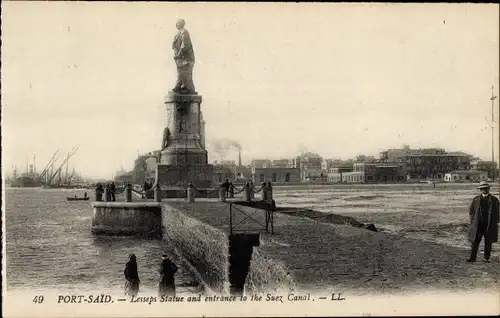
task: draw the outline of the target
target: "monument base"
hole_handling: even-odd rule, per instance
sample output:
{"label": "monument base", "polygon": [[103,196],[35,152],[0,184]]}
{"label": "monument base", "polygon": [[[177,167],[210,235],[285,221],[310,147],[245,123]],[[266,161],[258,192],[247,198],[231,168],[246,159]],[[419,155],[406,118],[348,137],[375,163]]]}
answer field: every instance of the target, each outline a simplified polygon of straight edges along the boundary
{"label": "monument base", "polygon": [[162,198],[183,198],[187,197],[187,188],[191,182],[196,189],[194,197],[218,197],[218,193],[213,186],[214,167],[210,164],[190,165],[174,165],[158,164],[156,172],[156,181],[160,186],[162,194]]}

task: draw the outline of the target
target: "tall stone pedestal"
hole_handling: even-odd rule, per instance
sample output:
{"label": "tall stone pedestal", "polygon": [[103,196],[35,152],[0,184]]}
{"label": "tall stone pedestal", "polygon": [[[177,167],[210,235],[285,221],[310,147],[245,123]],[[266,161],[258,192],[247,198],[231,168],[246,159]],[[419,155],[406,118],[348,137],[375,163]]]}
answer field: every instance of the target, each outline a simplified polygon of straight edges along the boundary
{"label": "tall stone pedestal", "polygon": [[169,197],[168,193],[173,193],[168,191],[177,189],[182,192],[191,183],[198,189],[208,189],[212,187],[212,183],[214,172],[213,165],[208,165],[208,155],[204,145],[204,131],[201,108],[202,96],[195,94],[181,94],[170,92],[165,98],[167,114],[167,127],[169,132],[166,145],[162,145],[161,155],[156,174],[156,179],[162,189],[163,197]]}

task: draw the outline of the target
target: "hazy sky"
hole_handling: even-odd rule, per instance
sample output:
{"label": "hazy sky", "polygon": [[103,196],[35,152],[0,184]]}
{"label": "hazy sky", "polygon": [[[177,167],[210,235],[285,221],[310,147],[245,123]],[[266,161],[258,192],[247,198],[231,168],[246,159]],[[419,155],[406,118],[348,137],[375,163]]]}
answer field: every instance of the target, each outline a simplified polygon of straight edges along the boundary
{"label": "hazy sky", "polygon": [[[215,138],[237,139],[242,145],[244,163],[255,157],[277,158],[296,155],[302,147],[328,157],[350,158],[358,154],[377,155],[379,151],[407,143],[414,147],[444,147],[449,150],[462,150],[489,159],[491,155],[491,134],[485,117],[491,117],[491,86],[498,96],[499,69],[499,5],[457,4],[281,4],[255,4],[89,3],[3,2],[2,9],[2,124],[3,168],[10,171],[15,163],[21,171],[35,153],[38,170],[42,169],[56,149],[66,154],[76,143],[81,147],[69,166],[86,175],[108,177],[123,164],[126,169],[131,169],[138,153],[159,148],[166,119],[163,97],[175,85],[176,73],[171,47],[177,17],[185,18],[193,42],[196,58],[194,79],[197,91],[203,96],[202,110],[206,121],[207,142]],[[209,160],[220,160],[208,144]],[[237,159],[237,151],[230,151],[227,159]]]}

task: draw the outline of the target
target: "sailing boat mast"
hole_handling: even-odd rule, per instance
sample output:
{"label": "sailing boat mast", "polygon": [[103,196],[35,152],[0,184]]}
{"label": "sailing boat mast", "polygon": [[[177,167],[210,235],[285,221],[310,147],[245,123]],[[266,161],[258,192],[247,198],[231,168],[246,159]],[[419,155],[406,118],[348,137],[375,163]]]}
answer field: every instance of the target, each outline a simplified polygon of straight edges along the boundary
{"label": "sailing boat mast", "polygon": [[68,166],[68,162],[66,162],[66,167],[65,182],[64,180],[65,185],[69,185],[69,177]]}

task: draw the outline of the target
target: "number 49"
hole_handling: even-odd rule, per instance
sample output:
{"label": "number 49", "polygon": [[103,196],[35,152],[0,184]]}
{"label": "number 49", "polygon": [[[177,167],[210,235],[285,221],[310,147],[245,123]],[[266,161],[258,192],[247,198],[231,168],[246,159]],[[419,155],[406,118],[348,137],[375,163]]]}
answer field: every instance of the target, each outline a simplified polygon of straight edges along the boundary
{"label": "number 49", "polygon": [[45,298],[41,295],[39,296],[35,296],[33,300],[34,303],[38,303],[39,304],[43,303],[44,299]]}

